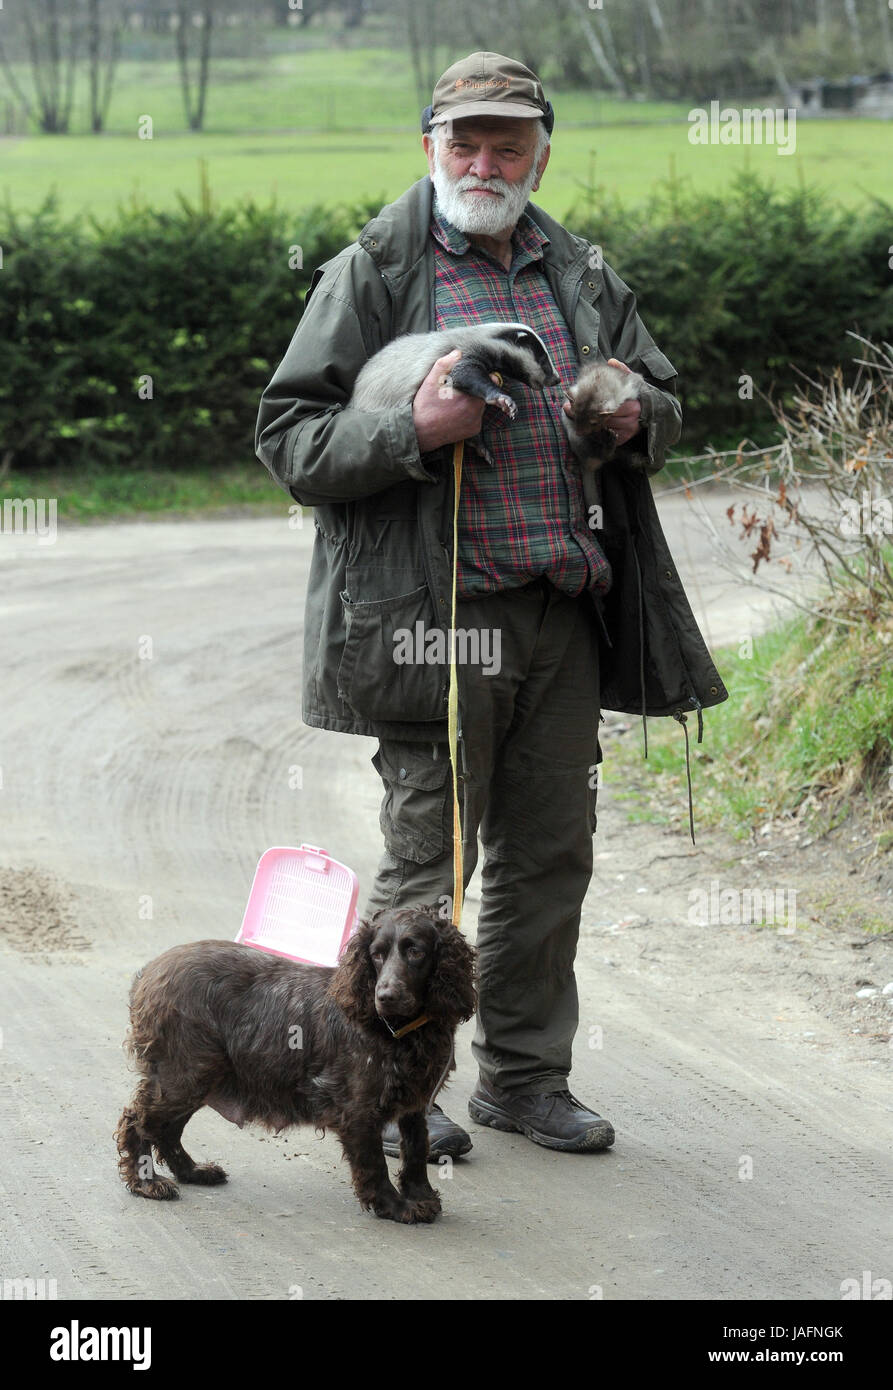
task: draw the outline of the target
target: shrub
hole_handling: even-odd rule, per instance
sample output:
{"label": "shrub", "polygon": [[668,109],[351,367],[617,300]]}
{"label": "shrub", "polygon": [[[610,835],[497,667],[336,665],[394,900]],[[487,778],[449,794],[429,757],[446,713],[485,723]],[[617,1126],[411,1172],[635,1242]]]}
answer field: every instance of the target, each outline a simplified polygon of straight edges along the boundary
{"label": "shrub", "polygon": [[[568,216],[574,227],[602,246],[605,259],[635,291],[647,327],[677,366],[685,423],[684,444],[690,449],[711,437],[718,446],[746,436],[769,440],[773,417],[770,400],[790,399],[801,372],[829,369],[852,358],[849,329],[872,339],[884,336],[893,320],[893,284],[888,263],[892,206],[876,199],[859,211],[837,207],[819,190],[805,186],[780,191],[753,173],[742,173],[718,195],[690,190],[679,181],[661,183],[644,208],[626,208],[591,188]],[[753,401],[739,399],[739,377],[751,376],[755,390]]]}
{"label": "shrub", "polygon": [[[106,467],[117,463],[211,465],[253,452],[253,431],[259,397],[299,320],[312,269],[347,244],[376,208],[311,209],[296,218],[279,207],[244,206],[215,213],[195,209],[184,201],[177,213],[122,209],[117,221],[105,228],[62,219],[52,198],[31,218],[3,211],[0,238],[4,259],[0,284],[0,466],[79,464]],[[304,268],[290,268],[290,247],[301,246]]]}
{"label": "shrub", "polygon": [[[315,207],[295,215],[281,207],[247,204],[217,212],[182,201],[175,213],[123,207],[110,225],[63,219],[52,197],[33,215],[0,208],[0,471],[45,466],[211,466],[252,456],[257,403],[298,321],[312,270],[354,238],[378,206]],[[644,209],[626,209],[591,188],[565,221],[603,246],[606,259],[635,290],[650,332],[678,365],[685,418],[684,448],[772,436],[771,396],[790,398],[798,368],[809,374],[848,360],[847,330],[877,337],[893,319],[893,287],[888,266],[891,208],[877,200],[862,212],[837,210],[812,189],[778,193],[751,174],[721,195],[695,194],[672,182],[661,187]],[[757,393],[753,402],[738,399],[741,373],[752,376]],[[289,249],[301,246],[304,268],[290,268]]]}

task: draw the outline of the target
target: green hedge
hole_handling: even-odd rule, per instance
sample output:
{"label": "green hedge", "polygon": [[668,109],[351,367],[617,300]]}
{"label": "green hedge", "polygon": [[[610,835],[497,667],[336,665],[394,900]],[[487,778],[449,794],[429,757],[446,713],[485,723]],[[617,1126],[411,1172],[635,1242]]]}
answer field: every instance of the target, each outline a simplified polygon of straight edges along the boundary
{"label": "green hedge", "polygon": [[[0,464],[11,459],[16,469],[67,464],[214,465],[253,454],[253,433],[259,398],[302,312],[303,295],[314,267],[347,244],[378,207],[313,209],[295,218],[280,208],[248,206],[211,215],[184,203],[178,212],[122,211],[115,223],[104,227],[61,219],[52,200],[31,218],[0,212],[0,243],[4,257],[0,280]],[[301,248],[304,269],[289,267],[293,246]],[[140,398],[141,378],[151,377],[152,398]]]}
{"label": "green hedge", "polygon": [[[719,194],[705,194],[668,181],[661,184],[644,207],[626,208],[590,189],[568,215],[567,224],[602,246],[604,257],[633,289],[650,332],[677,367],[685,424],[682,443],[690,453],[710,439],[717,447],[746,436],[768,442],[772,412],[759,393],[778,399],[805,384],[795,368],[813,378],[817,370],[842,365],[847,376],[855,372],[851,359],[864,354],[848,330],[876,340],[889,339],[893,322],[893,274],[890,266],[893,238],[893,206],[875,198],[859,211],[836,206],[821,190],[803,186],[779,191],[753,173],[743,173]],[[753,379],[754,401],[739,399],[739,379],[744,373]]]}
{"label": "green hedge", "polygon": [[[0,468],[69,465],[210,466],[252,456],[257,401],[290,339],[313,268],[348,243],[377,207],[314,208],[296,217],[279,207],[246,206],[214,213],[184,203],[176,213],[123,209],[111,226],[63,219],[51,199],[37,214],[25,216],[0,208]],[[877,339],[888,336],[893,318],[893,279],[888,264],[893,209],[878,202],[859,213],[837,209],[812,189],[777,194],[755,177],[744,176],[730,193],[708,198],[665,186],[644,209],[626,209],[592,192],[567,216],[567,224],[603,247],[606,258],[634,288],[651,333],[677,365],[686,417],[686,448],[766,431],[770,412],[758,400],[749,405],[738,400],[738,375],[748,373],[762,390],[786,391],[796,380],[791,363],[809,374],[849,360],[856,352],[847,328]],[[304,269],[289,268],[289,248],[302,247]],[[152,377],[153,399],[139,399],[139,378]]]}

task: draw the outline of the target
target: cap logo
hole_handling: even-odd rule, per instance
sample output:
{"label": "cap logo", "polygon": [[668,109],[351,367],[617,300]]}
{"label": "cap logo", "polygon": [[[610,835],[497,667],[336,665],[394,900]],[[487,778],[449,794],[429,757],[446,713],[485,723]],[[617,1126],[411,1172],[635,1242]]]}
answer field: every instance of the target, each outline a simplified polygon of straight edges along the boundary
{"label": "cap logo", "polygon": [[489,88],[507,88],[511,86],[511,82],[507,79],[502,80],[494,78],[478,81],[459,78],[454,82],[454,89],[470,88],[474,90],[479,90]]}

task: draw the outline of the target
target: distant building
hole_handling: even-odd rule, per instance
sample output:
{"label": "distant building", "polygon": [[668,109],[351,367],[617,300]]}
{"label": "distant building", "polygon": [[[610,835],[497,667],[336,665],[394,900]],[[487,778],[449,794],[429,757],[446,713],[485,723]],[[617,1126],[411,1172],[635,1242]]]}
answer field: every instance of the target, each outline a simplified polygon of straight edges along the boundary
{"label": "distant building", "polygon": [[846,113],[893,119],[893,73],[881,72],[872,76],[855,76],[831,80],[820,77],[792,83],[783,96],[784,103],[797,111],[798,116],[804,117]]}

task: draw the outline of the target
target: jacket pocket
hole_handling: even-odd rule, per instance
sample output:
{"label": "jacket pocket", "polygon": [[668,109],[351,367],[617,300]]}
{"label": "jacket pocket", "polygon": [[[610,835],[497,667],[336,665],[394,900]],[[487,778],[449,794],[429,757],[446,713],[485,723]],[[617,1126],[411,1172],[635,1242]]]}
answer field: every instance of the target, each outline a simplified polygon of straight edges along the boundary
{"label": "jacket pocket", "polygon": [[346,637],[337,679],[338,695],[355,715],[374,720],[414,722],[440,719],[446,716],[447,671],[442,661],[426,662],[426,634],[440,630],[433,620],[433,608],[426,583],[406,593],[360,602],[346,590],[341,591]]}
{"label": "jacket pocket", "polygon": [[384,784],[385,792],[380,814],[380,826],[387,848],[392,855],[419,863],[425,863],[444,854],[448,848],[452,831],[452,800],[448,744],[437,744],[439,757],[432,757],[431,744],[387,739],[379,741],[379,748],[372,761]]}
{"label": "jacket pocket", "polygon": [[649,346],[642,349],[639,355],[642,363],[650,375],[661,381],[665,381],[677,376],[677,370],[670,360],[655,346]]}

